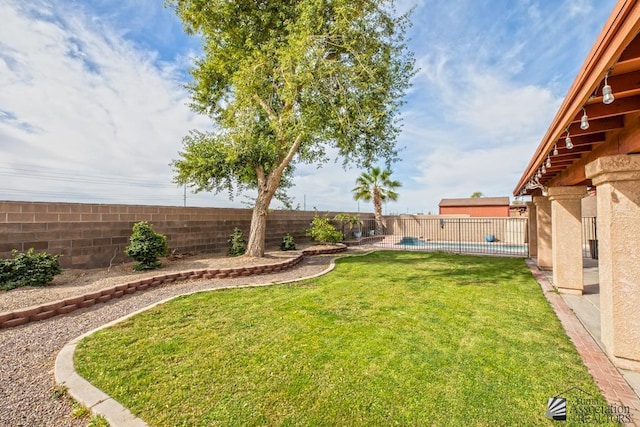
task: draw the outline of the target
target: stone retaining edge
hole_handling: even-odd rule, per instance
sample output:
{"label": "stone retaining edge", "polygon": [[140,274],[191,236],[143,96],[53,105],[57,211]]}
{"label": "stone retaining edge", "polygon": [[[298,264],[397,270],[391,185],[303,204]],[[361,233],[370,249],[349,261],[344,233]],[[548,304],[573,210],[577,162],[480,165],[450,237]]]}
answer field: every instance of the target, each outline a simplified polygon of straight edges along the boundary
{"label": "stone retaining edge", "polygon": [[0,313],[0,329],[19,326],[30,322],[48,319],[55,316],[68,314],[78,309],[92,306],[98,303],[105,303],[112,299],[165,284],[190,279],[215,279],[245,277],[256,275],[273,273],[287,270],[298,264],[306,256],[333,254],[347,251],[347,245],[340,245],[333,248],[304,250],[297,256],[278,263],[241,267],[235,267],[216,269],[202,269],[174,272],[132,281],[84,294],[8,312]]}

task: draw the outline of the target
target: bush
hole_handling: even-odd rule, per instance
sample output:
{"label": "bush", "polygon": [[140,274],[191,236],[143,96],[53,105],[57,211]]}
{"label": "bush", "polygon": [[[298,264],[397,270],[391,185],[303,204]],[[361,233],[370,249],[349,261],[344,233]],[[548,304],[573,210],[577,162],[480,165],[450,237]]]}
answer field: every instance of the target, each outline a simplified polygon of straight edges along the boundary
{"label": "bush", "polygon": [[246,251],[246,242],[245,242],[242,230],[240,228],[236,227],[228,242],[230,246],[228,250],[228,256],[238,256],[243,255]]}
{"label": "bush", "polygon": [[282,243],[281,241],[280,249],[283,251],[295,250],[296,248],[295,243],[293,237],[289,234],[287,233],[283,238]]}
{"label": "bush", "polygon": [[322,244],[335,244],[343,240],[343,234],[331,223],[326,214],[321,217],[316,214],[311,223],[311,227],[306,231],[306,235]]}
{"label": "bush", "polygon": [[147,221],[142,221],[134,224],[130,238],[130,242],[124,251],[127,255],[139,263],[133,266],[133,270],[146,270],[155,269],[161,266],[158,257],[166,255],[167,249],[166,236],[154,232],[151,225]]}
{"label": "bush", "polygon": [[12,258],[8,259],[0,259],[0,289],[4,290],[8,290],[24,286],[44,286],[53,280],[54,276],[62,272],[58,259],[60,255],[51,255],[44,252],[36,253],[31,247],[26,253],[20,253],[16,250],[12,250]]}

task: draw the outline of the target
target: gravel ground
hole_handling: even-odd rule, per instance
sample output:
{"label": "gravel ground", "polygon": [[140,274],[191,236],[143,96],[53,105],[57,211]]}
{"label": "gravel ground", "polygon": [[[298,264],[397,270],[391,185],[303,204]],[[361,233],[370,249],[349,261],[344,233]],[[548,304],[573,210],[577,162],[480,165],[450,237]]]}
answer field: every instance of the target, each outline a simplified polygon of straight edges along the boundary
{"label": "gravel ground", "polygon": [[112,286],[147,277],[181,271],[214,268],[226,268],[242,266],[264,265],[281,262],[298,254],[298,251],[290,252],[278,252],[266,253],[264,258],[236,257],[229,257],[223,254],[188,256],[181,259],[162,258],[162,268],[150,271],[136,272],[132,269],[134,263],[120,264],[108,269],[104,268],[89,270],[66,269],[48,285],[43,287],[35,287],[31,286],[15,289],[8,292],[0,292],[0,313],[18,309],[84,294]]}
{"label": "gravel ground", "polygon": [[163,285],[150,290],[133,294],[85,309],[75,311],[68,315],[55,317],[44,321],[34,322],[15,328],[0,330],[0,426],[83,426],[87,424],[87,419],[74,419],[71,415],[72,407],[66,399],[52,399],[52,391],[55,384],[53,374],[55,358],[62,347],[70,340],[101,325],[169,297],[203,289],[277,282],[292,280],[317,274],[325,270],[333,256],[308,256],[294,268],[286,272],[242,278],[213,280],[201,280]]}

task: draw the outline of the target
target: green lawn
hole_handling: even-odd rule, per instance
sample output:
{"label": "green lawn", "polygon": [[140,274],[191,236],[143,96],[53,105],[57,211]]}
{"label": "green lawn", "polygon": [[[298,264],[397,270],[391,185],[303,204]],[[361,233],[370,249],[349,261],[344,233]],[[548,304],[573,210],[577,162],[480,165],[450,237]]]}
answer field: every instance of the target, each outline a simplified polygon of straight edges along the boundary
{"label": "green lawn", "polygon": [[333,426],[424,425],[554,425],[545,415],[547,399],[573,386],[602,398],[522,259],[388,251],[340,259],[334,271],[322,277],[289,285],[210,292],[179,298],[83,340],[75,355],[78,372],[153,426],[266,425]]}

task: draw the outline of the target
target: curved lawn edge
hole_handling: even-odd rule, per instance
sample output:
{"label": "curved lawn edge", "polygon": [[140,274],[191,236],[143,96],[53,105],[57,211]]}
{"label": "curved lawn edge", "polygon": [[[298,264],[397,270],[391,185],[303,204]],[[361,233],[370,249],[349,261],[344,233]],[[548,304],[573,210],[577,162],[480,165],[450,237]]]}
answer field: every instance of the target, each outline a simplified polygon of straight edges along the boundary
{"label": "curved lawn edge", "polygon": [[156,287],[163,284],[186,280],[203,279],[216,279],[233,278],[275,273],[288,270],[302,261],[305,256],[334,254],[347,251],[347,246],[342,244],[332,248],[312,249],[304,250],[296,256],[281,262],[243,267],[234,267],[215,269],[199,269],[168,273],[136,280],[113,286],[104,289],[83,294],[8,312],[0,313],[0,329],[15,327],[35,321],[44,320],[56,316],[68,314],[78,309],[90,307],[98,303],[105,303],[115,298]]}
{"label": "curved lawn edge", "polygon": [[[71,340],[61,349],[56,358],[54,370],[54,377],[57,384],[65,386],[70,396],[80,403],[88,408],[96,415],[102,415],[112,427],[121,426],[142,427],[148,424],[133,414],[127,408],[79,375],[75,370],[73,358],[77,345],[85,338],[99,331],[113,326],[141,313],[180,297],[226,289],[237,289],[261,287],[286,284],[318,277],[326,274],[335,268],[335,258],[333,258],[326,269],[316,274],[291,280],[258,284],[228,286],[204,289],[173,296],[149,305],[87,332]],[[313,255],[338,253],[346,251],[346,246],[339,250],[329,249],[333,252],[319,252],[315,249]],[[362,256],[371,252],[367,252],[350,256]]]}
{"label": "curved lawn edge", "polygon": [[[145,311],[159,304],[175,299],[175,297],[165,299],[164,301],[152,305],[129,315],[103,326],[81,336],[76,339],[76,344],[80,343],[80,340],[96,331],[103,329],[111,325],[122,321],[132,316]],[[117,421],[111,425],[146,425],[143,421],[131,415],[130,417],[126,418],[125,422],[121,423]],[[96,404],[100,411],[102,408],[102,404],[107,402],[107,400],[111,400],[111,402],[114,402],[113,399],[105,394],[104,393],[101,397],[95,400]],[[326,270],[319,274],[316,274],[309,277],[315,277],[320,276],[333,269],[337,263],[334,258],[331,261],[331,266]],[[123,413],[127,414],[129,410],[122,408],[122,406],[117,406],[117,409],[114,414],[116,417]],[[202,291],[187,292],[182,295],[198,294],[208,290],[200,290]],[[131,421],[132,417],[135,422],[139,422],[141,424],[134,424]],[[253,286],[243,286],[243,287],[266,286],[264,285],[255,285]],[[145,417],[146,417],[145,413],[141,412],[140,414]],[[71,357],[73,357],[73,351],[71,351]],[[95,412],[103,414],[102,412],[93,411]],[[369,252],[379,252],[374,250]],[[297,280],[291,280],[290,282],[294,282]],[[76,346],[73,346],[73,350],[75,350]],[[208,294],[213,296],[216,294]],[[56,381],[57,379],[57,371],[56,373]],[[356,257],[360,256],[357,253]],[[363,255],[369,255],[368,254],[361,254]],[[202,298],[206,298],[204,295]],[[113,408],[111,412],[114,412]],[[283,283],[288,283],[286,282],[280,282]],[[148,420],[151,422],[151,419]],[[364,263],[366,264],[366,260]]]}

